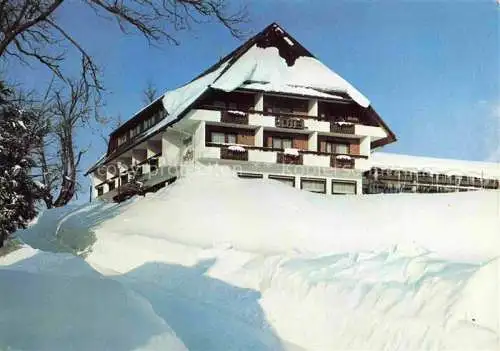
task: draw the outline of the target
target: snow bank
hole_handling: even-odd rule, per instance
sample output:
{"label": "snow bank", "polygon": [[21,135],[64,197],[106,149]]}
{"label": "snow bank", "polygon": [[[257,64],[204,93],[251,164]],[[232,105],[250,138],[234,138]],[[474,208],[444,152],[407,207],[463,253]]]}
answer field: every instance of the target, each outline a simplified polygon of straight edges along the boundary
{"label": "snow bank", "polygon": [[[406,350],[443,349],[495,350],[500,346],[498,286],[499,282],[499,191],[444,194],[406,194],[330,197],[300,191],[272,181],[237,178],[225,168],[200,168],[163,190],[144,198],[118,205],[95,204],[78,209],[75,215],[56,216],[52,230],[41,218],[31,230],[58,233],[69,231],[95,237],[85,261],[90,265],[79,275],[93,281],[96,271],[122,285],[116,285],[148,301],[158,318],[165,321],[189,350],[255,349],[260,350]],[[65,262],[47,258],[37,266],[58,276],[74,263],[67,254]],[[143,308],[136,307],[139,315],[156,327]],[[49,211],[44,215],[47,222],[53,212]],[[9,266],[13,270],[12,260],[8,254]]]}
{"label": "snow bank", "polygon": [[33,350],[168,350],[187,350],[164,320],[156,315],[148,301],[116,281],[104,278],[81,259],[70,255],[45,253],[26,247],[0,259],[0,349]]}
{"label": "snow bank", "polygon": [[498,213],[499,192],[478,192],[429,195],[425,194],[372,195],[351,197],[327,197],[292,189],[269,180],[242,180],[223,168],[206,167],[180,180],[172,187],[161,191],[152,196],[129,205],[119,216],[112,217],[94,229],[97,236],[101,232],[116,232],[123,236],[138,234],[152,238],[162,238],[175,242],[207,248],[223,244],[239,250],[264,253],[286,253],[290,252],[328,254],[335,252],[386,251],[396,246],[403,250],[421,247],[443,257],[461,260],[487,260],[497,256],[500,243]]}

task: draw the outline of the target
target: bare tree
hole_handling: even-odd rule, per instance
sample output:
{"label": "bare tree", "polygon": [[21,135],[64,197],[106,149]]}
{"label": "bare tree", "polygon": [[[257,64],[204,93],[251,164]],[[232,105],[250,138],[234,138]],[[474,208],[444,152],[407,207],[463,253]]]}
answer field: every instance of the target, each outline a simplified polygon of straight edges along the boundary
{"label": "bare tree", "polygon": [[[97,117],[101,94],[104,89],[98,66],[91,55],[68,30],[58,16],[62,6],[71,6],[71,0],[0,0],[0,59],[15,58],[26,64],[37,61],[52,71],[64,84],[56,89],[51,86],[46,95],[33,110],[38,114],[40,119],[46,119],[49,130],[37,149],[37,166],[40,171],[39,177],[45,186],[44,200],[47,207],[62,206],[70,201],[78,188],[77,176],[79,164],[85,151],[76,147],[74,137],[77,130],[83,126],[89,126],[89,119]],[[113,19],[123,33],[135,32],[143,35],[149,43],[154,44],[164,40],[170,44],[179,45],[175,35],[177,31],[190,29],[192,25],[212,20],[219,22],[229,30],[232,35],[239,38],[244,35],[238,27],[247,20],[246,8],[233,9],[229,4],[230,0],[80,0],[84,4],[93,10],[97,17]],[[62,68],[62,63],[70,53],[66,47],[71,47],[80,55],[81,65],[81,74],[79,79],[75,80],[67,76]],[[150,99],[157,93],[152,88],[148,97]]]}
{"label": "bare tree", "polygon": [[155,101],[158,96],[158,90],[154,85],[151,80],[148,80],[148,81],[145,88],[143,89],[142,93],[143,97],[143,101],[145,105],[148,105]]}
{"label": "bare tree", "polygon": [[99,103],[91,99],[83,79],[77,80],[67,80],[67,84],[56,88],[50,88],[42,101],[37,108],[39,119],[45,119],[48,127],[43,139],[36,151],[36,166],[40,171],[41,182],[44,186],[45,192],[43,199],[48,208],[65,206],[73,197],[78,189],[78,178],[79,166],[86,149],[78,149],[75,143],[75,132],[83,127],[90,127],[90,121],[96,118],[97,112],[96,107]]}
{"label": "bare tree", "polygon": [[[104,88],[100,80],[98,67],[89,53],[65,27],[56,15],[63,5],[70,4],[70,0],[0,0],[0,57],[13,56],[24,62],[34,59],[46,66],[60,78],[66,79],[61,67],[67,53],[60,49],[62,44],[68,44],[78,51],[81,58],[81,73],[86,89],[92,88],[100,92]],[[80,0],[94,11],[96,16],[114,19],[122,32],[136,32],[142,34],[148,42],[152,43],[164,40],[177,45],[179,43],[175,36],[175,32],[191,28],[192,24],[214,19],[227,28],[234,37],[243,37],[239,25],[247,19],[246,8],[232,10],[229,5],[229,0]]]}

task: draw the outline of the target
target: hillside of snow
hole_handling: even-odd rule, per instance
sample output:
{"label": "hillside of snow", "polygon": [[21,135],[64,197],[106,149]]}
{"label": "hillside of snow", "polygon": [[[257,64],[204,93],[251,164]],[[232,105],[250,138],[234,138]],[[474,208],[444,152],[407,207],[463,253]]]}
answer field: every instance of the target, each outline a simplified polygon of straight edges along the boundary
{"label": "hillside of snow", "polygon": [[118,205],[98,202],[87,205],[47,211],[27,230],[17,233],[27,246],[0,259],[0,349],[29,350],[184,350],[498,350],[500,346],[499,314],[500,191],[444,194],[402,194],[336,197],[308,193],[268,180],[239,179],[223,168],[202,168],[159,192]]}

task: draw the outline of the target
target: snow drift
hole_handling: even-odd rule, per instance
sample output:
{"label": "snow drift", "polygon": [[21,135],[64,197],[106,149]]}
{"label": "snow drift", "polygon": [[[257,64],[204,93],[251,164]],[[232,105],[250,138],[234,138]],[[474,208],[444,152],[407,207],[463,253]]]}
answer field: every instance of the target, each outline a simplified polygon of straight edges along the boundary
{"label": "snow drift", "polygon": [[61,254],[49,254],[26,247],[0,259],[0,349],[49,351],[60,350],[187,350],[166,322],[156,315],[148,301],[133,291],[114,280],[104,278],[81,259],[73,256]]}
{"label": "snow drift", "polygon": [[[86,267],[117,289],[124,289],[138,299],[130,308],[141,316],[171,342],[177,337],[190,350],[252,349],[265,350],[402,350],[445,349],[496,350],[499,346],[498,258],[500,245],[499,192],[439,194],[407,194],[331,197],[303,192],[272,181],[238,179],[223,168],[200,169],[157,193],[119,205],[97,203],[81,207],[64,214],[49,210],[28,230],[19,234],[29,244],[37,247],[47,240],[46,250],[58,252],[63,247],[71,247],[73,252],[85,252]],[[66,278],[72,264],[49,260],[42,266],[54,276]],[[2,287],[16,276],[0,276]],[[23,349],[24,344],[0,343]],[[71,239],[70,232],[87,240]],[[141,301],[150,303],[150,310]],[[57,257],[62,254],[44,254]]]}

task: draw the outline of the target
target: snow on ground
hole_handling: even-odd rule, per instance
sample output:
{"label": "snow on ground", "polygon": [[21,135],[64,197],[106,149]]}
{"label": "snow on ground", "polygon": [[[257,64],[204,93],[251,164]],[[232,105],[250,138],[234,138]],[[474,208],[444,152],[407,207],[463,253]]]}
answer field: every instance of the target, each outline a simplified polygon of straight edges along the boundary
{"label": "snow on ground", "polygon": [[149,350],[187,350],[183,344],[163,319],[156,315],[149,301],[129,288],[114,280],[105,278],[93,269],[82,259],[73,255],[46,253],[29,247],[25,247],[0,259],[0,349],[5,350]]}
{"label": "snow on ground", "polygon": [[[441,194],[412,194],[329,197],[303,192],[272,181],[239,179],[222,168],[204,168],[180,180],[168,189],[120,205],[96,203],[75,209],[48,211],[28,230],[19,233],[26,243],[55,253],[43,252],[26,247],[0,259],[0,295],[8,298],[0,310],[10,306],[9,315],[21,316],[18,328],[31,336],[24,339],[0,314],[0,346],[27,350],[41,342],[49,349],[67,349],[68,334],[75,338],[76,349],[91,349],[106,338],[109,349],[167,349],[168,342],[192,350],[397,350],[499,350],[499,214],[500,192]],[[84,329],[85,338],[71,329],[61,328],[54,340],[48,337],[60,328],[49,328],[58,323]],[[44,316],[48,323],[29,323],[33,312],[39,322]],[[119,329],[125,337],[120,341],[113,337]],[[85,260],[71,255],[60,251],[84,254]],[[86,325],[93,315],[97,324]],[[57,300],[48,299],[54,293]],[[136,320],[131,327],[129,318]],[[20,284],[31,287],[23,290]]]}

